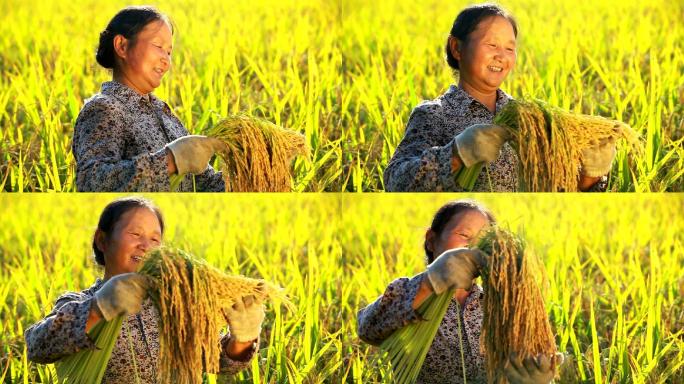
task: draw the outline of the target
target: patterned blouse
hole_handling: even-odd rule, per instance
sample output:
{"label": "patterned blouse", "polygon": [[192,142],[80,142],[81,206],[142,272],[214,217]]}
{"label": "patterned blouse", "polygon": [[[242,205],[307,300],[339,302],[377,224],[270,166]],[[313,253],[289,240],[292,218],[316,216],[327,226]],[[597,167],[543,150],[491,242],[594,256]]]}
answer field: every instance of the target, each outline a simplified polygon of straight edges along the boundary
{"label": "patterned blouse", "polygon": [[[495,114],[488,110],[485,106],[459,87],[452,85],[447,92],[434,100],[421,103],[412,112],[407,125],[404,137],[395,152],[384,173],[384,181],[386,189],[393,192],[412,191],[440,192],[445,191],[464,191],[457,183],[451,169],[451,159],[455,144],[454,137],[473,124],[491,124]],[[483,192],[514,192],[517,188],[517,155],[507,142],[502,148],[499,156],[493,163],[485,165],[472,190]],[[496,112],[513,98],[499,89],[496,93]]]}
{"label": "patterned blouse", "polygon": [[[25,336],[29,360],[39,363],[51,363],[84,349],[93,349],[95,345],[85,332],[86,322],[95,293],[104,283],[99,279],[91,287],[79,293],[69,292],[59,297],[52,312],[45,318],[29,327],[25,332]],[[143,383],[156,382],[159,357],[159,313],[150,298],[143,300],[142,310],[138,314],[129,316],[123,323],[120,335],[117,339],[103,378],[102,383],[130,383],[135,382],[134,362],[137,368],[137,373]],[[256,349],[256,343],[244,362],[233,360],[224,352],[231,335],[227,334],[221,338],[221,344],[224,348],[220,362],[221,372],[233,374],[248,367]],[[135,362],[131,359],[131,350],[129,342],[130,335],[135,353]]]}
{"label": "patterned blouse", "polygon": [[[463,383],[463,365],[465,365],[467,383],[486,383],[484,356],[480,351],[480,338],[483,314],[480,302],[483,294],[483,289],[475,284],[459,313],[456,300],[453,298],[449,306],[426,357],[416,383],[441,383],[450,384]],[[357,333],[362,340],[374,345],[379,345],[395,331],[411,323],[420,321],[418,313],[411,307],[424,275],[420,274],[412,278],[401,278],[394,280],[377,300],[358,312]],[[462,345],[458,335],[459,320],[462,327]],[[461,356],[461,344],[463,348],[463,360]]]}
{"label": "patterned blouse", "polygon": [[[75,125],[72,149],[76,162],[76,183],[79,191],[119,191],[162,192],[171,190],[167,168],[165,145],[180,137],[188,135],[188,132],[166,103],[151,94],[141,95],[121,83],[110,81],[102,84],[101,92],[88,99],[80,112]],[[221,174],[208,167],[203,173],[195,176],[196,190],[201,191],[225,191],[225,185]],[[193,175],[185,175],[178,191],[193,191]]]}

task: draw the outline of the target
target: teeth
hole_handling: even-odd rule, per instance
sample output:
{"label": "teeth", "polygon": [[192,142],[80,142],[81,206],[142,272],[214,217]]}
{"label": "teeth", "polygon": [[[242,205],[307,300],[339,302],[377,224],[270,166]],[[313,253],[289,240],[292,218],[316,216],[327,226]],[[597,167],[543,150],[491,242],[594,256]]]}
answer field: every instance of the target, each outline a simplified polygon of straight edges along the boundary
{"label": "teeth", "polygon": [[504,69],[502,67],[488,66],[489,69],[495,72],[500,72]]}

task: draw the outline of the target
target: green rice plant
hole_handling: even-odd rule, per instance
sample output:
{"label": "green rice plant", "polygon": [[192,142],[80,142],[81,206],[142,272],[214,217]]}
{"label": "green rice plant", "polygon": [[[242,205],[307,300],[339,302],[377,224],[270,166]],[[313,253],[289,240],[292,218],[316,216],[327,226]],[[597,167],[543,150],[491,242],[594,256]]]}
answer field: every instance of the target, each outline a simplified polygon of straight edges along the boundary
{"label": "green rice plant", "polygon": [[422,367],[424,360],[452,299],[454,291],[453,289],[438,295],[433,293],[421,304],[417,311],[421,318],[418,322],[412,323],[396,331],[381,344],[381,349],[385,350],[392,366],[392,377],[394,382],[403,384],[415,382]]}
{"label": "green rice plant", "polygon": [[61,360],[56,365],[58,378],[60,383],[66,383],[89,384],[101,382],[114,346],[121,330],[123,319],[124,316],[119,316],[109,321],[101,321],[94,325],[92,329],[88,332],[88,336],[93,340],[96,346],[94,349],[89,349],[80,351]]}

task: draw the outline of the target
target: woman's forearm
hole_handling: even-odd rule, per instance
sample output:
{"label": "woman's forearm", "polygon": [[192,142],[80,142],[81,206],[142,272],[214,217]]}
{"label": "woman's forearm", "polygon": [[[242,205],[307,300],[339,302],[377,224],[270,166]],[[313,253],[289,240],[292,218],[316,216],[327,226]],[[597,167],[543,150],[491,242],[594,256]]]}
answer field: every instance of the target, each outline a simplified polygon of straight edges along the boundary
{"label": "woman's forearm", "polygon": [[238,361],[245,361],[251,356],[250,353],[252,350],[253,345],[256,340],[245,342],[241,342],[237,341],[234,337],[231,337],[226,347],[226,353],[230,359]]}
{"label": "woman's forearm", "polygon": [[88,333],[93,326],[99,322],[102,318],[102,317],[99,310],[96,305],[95,299],[91,300],[91,305],[86,322],[85,332]]}
{"label": "woman's forearm", "polygon": [[600,177],[594,177],[583,175],[581,175],[578,184],[578,189],[581,191],[586,191],[588,190],[602,178]]}
{"label": "woman's forearm", "polygon": [[417,292],[415,297],[412,303],[412,309],[418,309],[423,302],[434,292],[428,280],[426,275],[423,275],[423,278]]}

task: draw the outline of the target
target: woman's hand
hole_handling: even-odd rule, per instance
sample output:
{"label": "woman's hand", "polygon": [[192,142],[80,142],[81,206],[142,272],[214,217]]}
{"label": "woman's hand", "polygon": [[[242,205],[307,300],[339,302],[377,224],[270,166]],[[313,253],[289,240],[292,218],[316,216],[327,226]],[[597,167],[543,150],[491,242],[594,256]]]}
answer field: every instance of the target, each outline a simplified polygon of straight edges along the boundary
{"label": "woman's hand", "polygon": [[614,159],[616,155],[616,142],[614,138],[601,142],[597,146],[585,149],[581,152],[582,171],[582,175],[591,178],[597,178],[607,174],[610,170]]}
{"label": "woman's hand", "polygon": [[127,273],[114,276],[105,282],[99,290],[95,293],[89,321],[99,320],[98,317],[104,318],[107,322],[120,315],[128,315],[136,313],[140,311],[144,299],[147,295],[148,282],[146,277],[137,273]]}
{"label": "woman's hand", "polygon": [[221,151],[225,149],[225,144],[218,139],[199,135],[191,135],[181,137],[166,145],[166,148],[172,153],[176,171],[180,176],[188,173],[195,174],[200,174],[206,169],[209,161],[215,152]]}
{"label": "woman's hand", "polygon": [[459,288],[469,290],[472,286],[472,282],[480,273],[480,269],[486,267],[486,262],[480,250],[473,249],[460,248],[445,251],[430,264],[427,269],[427,276],[433,291],[438,294],[452,288]]}
{"label": "woman's hand", "polygon": [[458,155],[465,167],[470,167],[480,162],[490,163],[496,160],[504,143],[511,138],[509,131],[505,128],[500,126],[489,124],[476,124],[469,127],[455,137],[455,151],[454,155]]}
{"label": "woman's hand", "polygon": [[241,297],[226,313],[231,335],[238,342],[243,343],[252,342],[257,339],[261,331],[261,326],[265,316],[262,302],[252,295]]}
{"label": "woman's hand", "polygon": [[551,382],[555,375],[556,367],[560,367],[564,360],[562,353],[557,353],[551,357],[544,355],[539,355],[535,358],[528,358],[521,361],[514,353],[504,367],[504,372],[510,384],[547,384]]}

